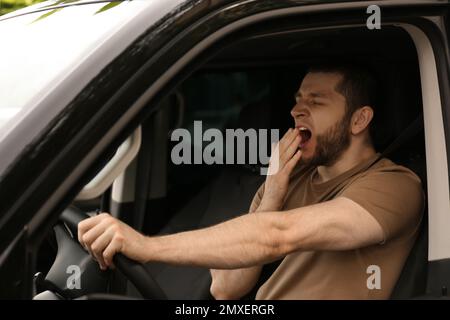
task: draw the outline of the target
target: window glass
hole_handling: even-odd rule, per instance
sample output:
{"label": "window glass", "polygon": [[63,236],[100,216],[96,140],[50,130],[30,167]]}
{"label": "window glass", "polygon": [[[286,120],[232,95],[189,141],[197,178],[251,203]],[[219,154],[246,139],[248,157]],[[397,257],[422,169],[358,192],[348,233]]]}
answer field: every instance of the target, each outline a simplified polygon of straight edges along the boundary
{"label": "window glass", "polygon": [[[0,52],[0,131],[7,122],[20,112],[33,106],[64,79],[68,74],[79,66],[87,56],[100,46],[112,35],[144,8],[150,5],[153,1],[129,1],[125,2],[103,2],[86,5],[77,5],[27,14],[7,19],[0,20],[0,32],[2,39],[2,44]],[[44,6],[44,3],[36,6]]]}

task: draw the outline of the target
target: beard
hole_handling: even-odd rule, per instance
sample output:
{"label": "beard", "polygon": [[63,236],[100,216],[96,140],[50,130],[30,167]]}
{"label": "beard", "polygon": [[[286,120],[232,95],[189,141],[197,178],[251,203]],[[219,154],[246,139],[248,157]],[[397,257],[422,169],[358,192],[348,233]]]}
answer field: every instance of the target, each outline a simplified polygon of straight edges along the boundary
{"label": "beard", "polygon": [[330,128],[324,133],[316,136],[316,145],[314,153],[312,157],[308,159],[301,158],[300,162],[305,165],[317,167],[318,166],[332,166],[340,158],[343,153],[350,145],[350,131],[349,129],[351,117],[346,114],[340,121]]}

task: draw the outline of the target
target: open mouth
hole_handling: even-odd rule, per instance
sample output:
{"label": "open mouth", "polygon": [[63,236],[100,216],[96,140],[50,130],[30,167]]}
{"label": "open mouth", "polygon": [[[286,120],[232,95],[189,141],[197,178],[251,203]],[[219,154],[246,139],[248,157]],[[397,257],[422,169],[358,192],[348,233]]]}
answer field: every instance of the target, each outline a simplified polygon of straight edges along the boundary
{"label": "open mouth", "polygon": [[300,148],[304,148],[304,147],[308,142],[311,139],[312,133],[308,128],[304,127],[299,127],[300,137],[301,135],[302,140],[300,144]]}

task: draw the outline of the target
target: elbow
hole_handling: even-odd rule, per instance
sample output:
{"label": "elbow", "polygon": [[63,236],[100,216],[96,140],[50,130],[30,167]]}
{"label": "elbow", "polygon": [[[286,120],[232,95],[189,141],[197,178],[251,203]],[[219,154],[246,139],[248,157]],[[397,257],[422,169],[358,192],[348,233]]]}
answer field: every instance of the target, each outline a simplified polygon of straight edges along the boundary
{"label": "elbow", "polygon": [[211,284],[210,291],[211,294],[215,300],[230,300],[230,297],[224,292],[220,290],[216,287],[212,285]]}
{"label": "elbow", "polygon": [[217,300],[232,300],[237,298],[235,297],[234,297],[227,292],[216,280],[215,282],[213,277],[213,279],[210,288],[210,292],[214,299]]}
{"label": "elbow", "polygon": [[295,250],[295,247],[291,238],[291,228],[285,221],[276,219],[270,223],[266,233],[264,235],[263,245],[265,249],[268,259],[272,261],[280,258],[285,256]]}

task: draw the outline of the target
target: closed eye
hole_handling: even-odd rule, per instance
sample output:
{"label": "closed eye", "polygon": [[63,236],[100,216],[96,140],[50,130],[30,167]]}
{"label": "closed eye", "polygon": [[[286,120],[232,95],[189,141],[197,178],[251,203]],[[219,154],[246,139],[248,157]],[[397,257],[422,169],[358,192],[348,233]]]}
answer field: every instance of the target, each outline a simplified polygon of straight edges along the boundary
{"label": "closed eye", "polygon": [[[326,103],[319,97],[314,97],[307,100],[308,104],[318,106],[324,105]],[[301,94],[297,93],[294,96],[295,102],[298,104],[301,100],[302,98]]]}
{"label": "closed eye", "polygon": [[324,105],[325,104],[321,101],[316,100],[312,100],[311,103],[312,104],[318,106]]}

